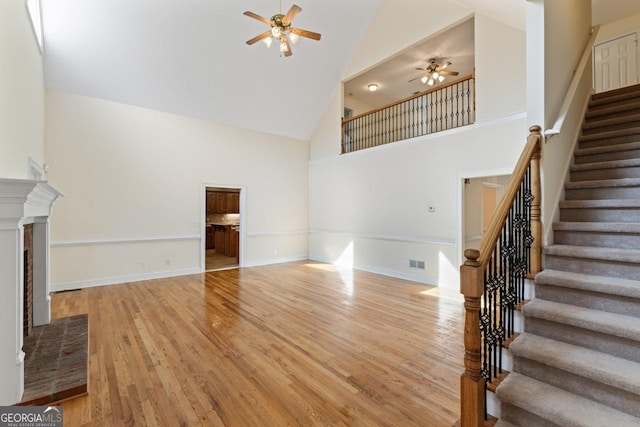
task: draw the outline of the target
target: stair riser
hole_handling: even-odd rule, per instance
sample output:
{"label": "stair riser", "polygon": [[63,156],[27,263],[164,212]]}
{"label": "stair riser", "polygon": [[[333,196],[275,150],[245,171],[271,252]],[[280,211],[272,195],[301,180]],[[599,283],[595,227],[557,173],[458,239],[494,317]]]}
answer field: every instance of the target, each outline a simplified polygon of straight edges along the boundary
{"label": "stair riser", "polygon": [[574,326],[534,317],[527,317],[525,328],[526,332],[558,341],[587,348],[630,360],[640,363],[640,342],[590,330]]}
{"label": "stair riser", "polygon": [[585,117],[587,122],[592,122],[598,120],[613,119],[621,116],[622,115],[631,115],[640,113],[640,107],[636,104],[631,103],[627,101],[611,103],[590,109],[587,112]]}
{"label": "stair riser", "polygon": [[593,180],[617,179],[628,178],[640,178],[640,166],[633,167],[626,167],[602,169],[579,171],[570,172],[570,178],[572,182],[588,181]]}
{"label": "stair riser", "polygon": [[[640,158],[640,149],[635,149],[631,150],[617,151],[603,153],[591,154],[584,155],[584,154],[575,156],[575,163],[580,164],[600,162],[622,160],[636,158]],[[585,146],[581,146],[581,148],[589,148]]]}
{"label": "stair riser", "polygon": [[616,199],[640,199],[640,186],[629,186],[627,187],[609,187],[589,188],[567,189],[565,191],[565,200],[593,200]]}
{"label": "stair riser", "polygon": [[[611,124],[606,125],[594,126],[594,124],[590,123],[582,129],[582,135],[585,136],[596,135],[605,132],[619,131],[631,129],[636,129],[640,126],[640,122],[634,120],[630,121],[623,121],[619,123]],[[636,135],[640,134],[640,131],[634,132],[635,136]]]}
{"label": "stair riser", "polygon": [[618,222],[627,223],[640,222],[640,209],[636,208],[619,209],[605,208],[560,208],[560,220],[570,222]]}
{"label": "stair riser", "polygon": [[545,268],[563,271],[596,275],[630,279],[637,279],[640,275],[640,264],[625,263],[614,261],[590,259],[578,258],[562,256],[552,255],[547,254],[545,258]]}
{"label": "stair riser", "polygon": [[597,118],[592,119],[583,121],[583,125],[582,129],[585,130],[600,128],[607,126],[624,125],[628,123],[634,123],[632,122],[640,123],[640,114],[631,114],[625,113],[609,119],[604,120]]}
{"label": "stair riser", "polygon": [[554,232],[554,243],[579,246],[591,246],[615,248],[628,249],[635,249],[640,248],[640,234],[613,233],[599,232],[591,232],[558,230]]}
{"label": "stair riser", "polygon": [[640,137],[637,135],[627,135],[623,136],[606,138],[591,140],[587,140],[581,141],[579,138],[578,148],[583,149],[601,147],[631,143],[640,142]]}
{"label": "stair riser", "polygon": [[609,91],[597,93],[598,94],[593,94],[591,98],[591,102],[595,101],[596,102],[604,102],[612,97],[613,97],[625,94],[631,94],[638,93],[638,96],[640,96],[640,88],[636,85],[630,85],[632,86],[627,86]]}
{"label": "stair riser", "polygon": [[554,427],[563,427],[558,424],[546,420],[523,409],[504,402],[501,403],[501,420],[504,420],[519,426]]}
{"label": "stair riser", "polygon": [[614,313],[640,318],[640,301],[637,299],[610,294],[563,287],[560,283],[558,286],[545,284],[536,284],[535,289],[536,297],[551,301]]}
{"label": "stair riser", "polygon": [[534,360],[514,357],[514,369],[521,374],[538,380],[565,390],[577,395],[593,400],[634,416],[640,416],[640,405],[637,404],[640,399],[640,395],[609,385],[556,368]]}

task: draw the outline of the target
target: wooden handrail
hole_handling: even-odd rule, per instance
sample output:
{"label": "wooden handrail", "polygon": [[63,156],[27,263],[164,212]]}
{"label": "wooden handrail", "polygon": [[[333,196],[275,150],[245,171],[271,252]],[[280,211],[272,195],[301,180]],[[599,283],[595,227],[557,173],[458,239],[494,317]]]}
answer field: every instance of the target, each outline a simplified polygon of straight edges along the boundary
{"label": "wooden handrail", "polygon": [[464,253],[466,260],[460,268],[460,291],[464,297],[465,318],[464,337],[464,362],[465,370],[461,376],[461,410],[460,427],[484,427],[485,413],[485,380],[482,374],[483,363],[482,356],[481,303],[485,290],[485,270],[497,244],[499,238],[528,170],[529,170],[530,188],[532,199],[530,207],[530,229],[533,241],[529,250],[530,267],[529,274],[535,274],[541,270],[541,238],[542,228],[540,220],[541,216],[540,154],[542,137],[540,126],[532,126],[525,146],[494,215],[487,230],[483,235],[479,249],[467,249]]}
{"label": "wooden handrail", "polygon": [[[480,253],[478,260],[481,267],[485,267],[491,256],[492,251],[495,246],[512,204],[520,187],[524,175],[532,160],[539,160],[540,156],[541,126],[532,126],[526,144],[513,172],[502,197],[491,220],[486,232],[482,236],[478,249]],[[534,201],[532,204],[532,211],[534,206],[540,207],[541,195],[539,179],[537,185],[534,177],[532,179]],[[534,238],[539,241],[539,236],[534,234]]]}
{"label": "wooden handrail", "polygon": [[361,114],[342,120],[343,125],[349,122],[383,110],[403,103],[436,91],[444,89],[448,87],[453,86],[461,82],[475,78],[475,72],[464,77],[449,82],[408,97],[382,106]]}

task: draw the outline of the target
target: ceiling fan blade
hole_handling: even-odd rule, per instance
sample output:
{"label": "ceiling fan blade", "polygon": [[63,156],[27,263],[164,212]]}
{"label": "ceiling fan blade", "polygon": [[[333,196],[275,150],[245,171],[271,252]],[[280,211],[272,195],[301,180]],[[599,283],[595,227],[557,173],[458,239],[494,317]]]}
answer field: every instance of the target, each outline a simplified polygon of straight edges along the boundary
{"label": "ceiling fan blade", "polygon": [[452,71],[442,70],[443,71],[439,71],[440,76],[441,75],[448,76],[456,76],[460,73],[456,71]]}
{"label": "ceiling fan blade", "polygon": [[408,82],[412,82],[423,77],[424,76],[418,76],[414,78],[408,81]]}
{"label": "ceiling fan blade", "polygon": [[265,32],[247,41],[246,40],[246,44],[251,45],[257,42],[270,36],[272,35],[271,30],[269,30]]}
{"label": "ceiling fan blade", "polygon": [[428,69],[424,68],[417,67],[416,70],[423,71],[428,71],[426,70]]}
{"label": "ceiling fan blade", "polygon": [[284,42],[286,46],[286,50],[283,52],[286,58],[292,55],[291,47],[288,37],[284,37]]}
{"label": "ceiling fan blade", "polygon": [[319,41],[321,37],[321,34],[297,28],[291,28],[291,32],[299,36],[305,37],[311,39]]}
{"label": "ceiling fan blade", "polygon": [[291,7],[282,19],[282,22],[284,26],[290,25],[291,21],[303,10],[300,7],[294,4]]}
{"label": "ceiling fan blade", "polygon": [[443,64],[438,66],[436,69],[436,71],[440,71],[443,70],[452,64],[452,63],[448,61]]}
{"label": "ceiling fan blade", "polygon": [[272,24],[271,20],[261,16],[249,11],[245,11],[243,14],[250,17],[260,21],[267,24],[267,25],[271,26]]}

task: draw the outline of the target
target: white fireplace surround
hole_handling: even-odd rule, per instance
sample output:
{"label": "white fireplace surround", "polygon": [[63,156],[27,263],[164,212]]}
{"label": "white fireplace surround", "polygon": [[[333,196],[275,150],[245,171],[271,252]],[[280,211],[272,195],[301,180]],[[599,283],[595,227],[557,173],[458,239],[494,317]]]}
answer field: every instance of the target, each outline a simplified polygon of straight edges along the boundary
{"label": "white fireplace surround", "polygon": [[0,373],[0,405],[11,405],[21,401],[24,390],[23,320],[24,228],[24,224],[33,224],[33,326],[49,324],[51,318],[49,274],[49,218],[53,204],[62,194],[46,181],[10,179],[0,179]]}

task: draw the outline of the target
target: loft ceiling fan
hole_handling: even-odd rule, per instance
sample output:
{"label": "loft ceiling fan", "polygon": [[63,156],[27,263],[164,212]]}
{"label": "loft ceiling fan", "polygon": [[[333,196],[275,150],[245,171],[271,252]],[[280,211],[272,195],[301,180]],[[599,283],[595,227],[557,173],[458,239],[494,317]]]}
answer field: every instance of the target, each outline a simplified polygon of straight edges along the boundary
{"label": "loft ceiling fan", "polygon": [[460,73],[456,71],[444,70],[448,67],[453,64],[449,61],[447,61],[442,64],[437,64],[437,58],[431,58],[427,60],[427,66],[424,68],[417,67],[416,70],[423,71],[423,75],[414,78],[408,81],[412,82],[419,79],[424,83],[429,85],[433,85],[438,82],[442,82],[445,78],[445,76],[456,76]]}
{"label": "loft ceiling fan", "polygon": [[292,56],[291,43],[295,44],[298,40],[299,36],[319,41],[321,37],[321,34],[310,31],[292,27],[291,24],[293,20],[302,10],[298,5],[293,4],[286,14],[282,14],[282,3],[280,0],[280,13],[273,15],[270,20],[247,10],[243,14],[269,25],[271,29],[247,41],[247,45],[252,45],[261,40],[268,48],[274,40],[279,42],[280,46],[280,52],[286,57]]}

